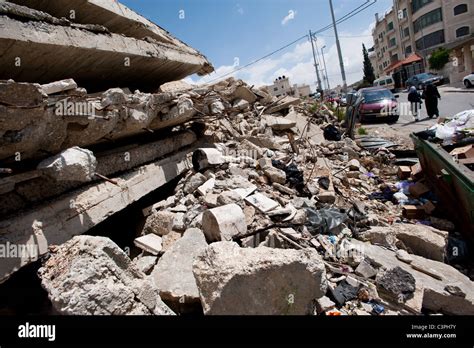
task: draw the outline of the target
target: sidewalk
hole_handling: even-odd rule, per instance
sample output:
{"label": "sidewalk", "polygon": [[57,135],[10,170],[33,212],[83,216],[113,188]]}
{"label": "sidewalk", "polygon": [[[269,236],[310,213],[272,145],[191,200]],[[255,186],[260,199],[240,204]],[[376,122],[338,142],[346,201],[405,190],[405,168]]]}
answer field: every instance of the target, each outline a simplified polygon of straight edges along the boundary
{"label": "sidewalk", "polygon": [[464,87],[462,83],[455,83],[457,84],[446,85],[440,86],[439,89],[440,92],[449,93],[474,93],[474,88],[468,89],[465,87]]}

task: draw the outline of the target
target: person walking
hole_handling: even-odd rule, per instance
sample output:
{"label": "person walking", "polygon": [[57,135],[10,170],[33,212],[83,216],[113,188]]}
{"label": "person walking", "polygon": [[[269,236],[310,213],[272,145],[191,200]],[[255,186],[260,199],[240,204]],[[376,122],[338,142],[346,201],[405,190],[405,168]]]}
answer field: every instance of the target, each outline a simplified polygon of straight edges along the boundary
{"label": "person walking", "polygon": [[423,92],[422,97],[425,101],[427,113],[430,119],[434,116],[439,117],[438,103],[438,99],[441,99],[441,97],[438,90],[436,86],[430,83],[426,87]]}
{"label": "person walking", "polygon": [[420,121],[418,117],[419,103],[421,107],[421,98],[415,86],[411,86],[409,90],[408,97],[408,101],[410,102],[411,108],[411,112],[414,117],[416,122]]}

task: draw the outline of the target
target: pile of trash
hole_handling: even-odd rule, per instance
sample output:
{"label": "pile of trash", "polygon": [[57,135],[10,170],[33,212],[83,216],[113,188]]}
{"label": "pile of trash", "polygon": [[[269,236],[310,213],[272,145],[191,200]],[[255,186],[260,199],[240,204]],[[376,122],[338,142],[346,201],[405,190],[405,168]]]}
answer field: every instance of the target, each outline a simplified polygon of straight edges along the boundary
{"label": "pile of trash", "polygon": [[[146,222],[133,244],[143,251],[129,263],[120,262],[120,267],[109,267],[114,276],[123,279],[123,275],[138,274],[139,280],[152,279],[154,285],[148,301],[142,295],[140,306],[130,304],[130,313],[141,307],[141,314],[174,312],[178,314],[197,313],[224,315],[245,314],[373,315],[435,313],[456,314],[474,314],[474,287],[468,276],[445,262],[449,228],[433,216],[430,225],[413,223],[430,215],[436,202],[421,181],[421,169],[393,166],[394,156],[385,148],[368,151],[343,134],[337,121],[323,103],[289,97],[275,98],[264,88],[253,88],[242,81],[231,78],[215,84],[195,87],[181,84],[173,93],[180,100],[189,100],[196,111],[193,128],[202,136],[200,146],[192,155],[192,167],[177,184],[173,195],[143,210]],[[56,310],[71,313],[71,304],[78,302],[70,293],[58,291],[68,286],[60,278],[42,277],[43,287],[62,296],[54,303]],[[114,291],[114,301],[106,302],[99,312],[122,313]],[[98,312],[89,307],[72,314],[94,314]],[[81,236],[67,242],[76,245],[79,239],[89,240],[99,237]],[[112,258],[105,263],[115,262],[110,253],[98,252],[101,258]],[[51,252],[59,260],[62,248]],[[67,272],[68,265],[62,264],[61,273]],[[136,288],[129,288],[126,294],[136,293]],[[169,308],[164,308],[155,291]],[[103,243],[87,242],[100,248]]]}

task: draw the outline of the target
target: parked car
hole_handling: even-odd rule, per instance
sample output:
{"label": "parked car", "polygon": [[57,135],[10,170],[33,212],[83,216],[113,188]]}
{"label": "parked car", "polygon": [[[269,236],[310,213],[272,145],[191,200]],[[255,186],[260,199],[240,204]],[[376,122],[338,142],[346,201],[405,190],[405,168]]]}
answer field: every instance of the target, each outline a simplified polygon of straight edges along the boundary
{"label": "parked car", "polygon": [[361,99],[358,108],[359,119],[361,123],[370,120],[377,120],[386,118],[388,122],[397,122],[399,118],[397,95],[394,95],[388,88],[374,87],[364,88],[359,90],[359,95]]}
{"label": "parked car", "polygon": [[469,88],[474,86],[474,72],[464,77],[463,82],[466,88]]}
{"label": "parked car", "polygon": [[395,91],[395,83],[392,77],[390,76],[384,76],[375,80],[373,84],[374,87],[385,87],[392,91]]}
{"label": "parked car", "polygon": [[439,75],[437,75],[430,73],[422,73],[413,76],[406,81],[406,87],[414,86],[418,89],[422,89],[427,84],[431,83],[435,85],[440,85],[443,83],[444,77]]}

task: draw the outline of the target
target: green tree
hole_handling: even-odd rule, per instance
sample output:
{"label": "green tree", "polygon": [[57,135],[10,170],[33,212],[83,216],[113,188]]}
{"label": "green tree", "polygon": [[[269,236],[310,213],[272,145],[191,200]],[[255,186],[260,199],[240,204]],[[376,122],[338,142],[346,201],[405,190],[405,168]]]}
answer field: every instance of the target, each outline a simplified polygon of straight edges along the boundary
{"label": "green tree", "polygon": [[369,58],[368,52],[364,44],[362,44],[363,48],[363,59],[364,57],[363,64],[363,69],[364,75],[363,80],[369,84],[372,85],[375,79],[374,69],[371,62]]}
{"label": "green tree", "polygon": [[450,56],[450,51],[444,48],[439,48],[438,50],[434,51],[429,59],[429,64],[431,69],[438,70],[438,71],[442,69],[449,62]]}

